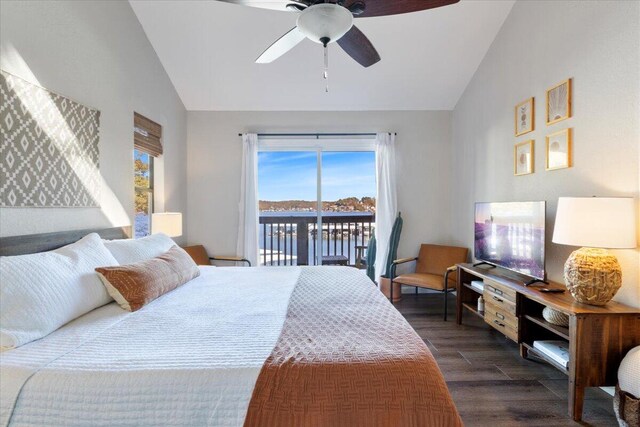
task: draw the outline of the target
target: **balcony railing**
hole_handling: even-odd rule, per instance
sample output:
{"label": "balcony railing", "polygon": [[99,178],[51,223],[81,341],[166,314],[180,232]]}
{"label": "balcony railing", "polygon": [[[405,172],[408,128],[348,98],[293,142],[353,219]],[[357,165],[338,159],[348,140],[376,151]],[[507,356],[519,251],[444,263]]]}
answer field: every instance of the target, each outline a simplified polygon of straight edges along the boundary
{"label": "balcony railing", "polygon": [[[269,266],[302,265],[318,265],[318,240],[317,217],[315,212],[302,213],[289,213],[267,212],[260,214],[259,222],[260,254],[260,264]],[[375,220],[375,214],[366,212],[349,212],[343,213],[331,212],[322,215],[322,257],[345,257],[347,265],[355,265],[357,252],[356,247],[367,245]]]}

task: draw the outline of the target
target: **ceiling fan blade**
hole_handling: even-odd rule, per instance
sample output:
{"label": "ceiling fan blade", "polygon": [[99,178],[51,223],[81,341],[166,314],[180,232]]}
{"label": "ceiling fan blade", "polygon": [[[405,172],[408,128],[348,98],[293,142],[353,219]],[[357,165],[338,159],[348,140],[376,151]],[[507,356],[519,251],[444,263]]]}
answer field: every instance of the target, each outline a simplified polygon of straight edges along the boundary
{"label": "ceiling fan blade", "polygon": [[354,25],[344,36],[337,40],[337,42],[343,50],[357,62],[364,67],[368,67],[376,63],[381,59],[377,51],[367,37]]}
{"label": "ceiling fan blade", "polygon": [[260,8],[283,11],[294,11],[297,9],[287,7],[290,5],[297,5],[301,8],[305,8],[308,4],[306,2],[299,0],[216,0],[218,1],[235,4],[253,7]]}
{"label": "ceiling fan blade", "polygon": [[272,62],[290,50],[306,38],[298,29],[299,28],[295,27],[281,37],[270,46],[256,59],[255,63],[268,63]]}
{"label": "ceiling fan blade", "polygon": [[359,18],[364,17],[369,17],[382,16],[407,13],[430,9],[458,3],[461,0],[396,0],[392,1],[386,0],[346,0],[343,5],[350,10],[353,4],[364,2],[365,7],[363,12],[355,16]]}

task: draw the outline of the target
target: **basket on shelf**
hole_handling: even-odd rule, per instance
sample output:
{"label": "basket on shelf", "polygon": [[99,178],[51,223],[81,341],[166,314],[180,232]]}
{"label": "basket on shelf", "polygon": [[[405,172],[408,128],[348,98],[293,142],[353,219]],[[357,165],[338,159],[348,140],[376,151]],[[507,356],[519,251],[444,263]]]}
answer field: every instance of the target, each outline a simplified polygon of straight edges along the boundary
{"label": "basket on shelf", "polygon": [[552,324],[565,327],[569,327],[569,316],[566,314],[548,307],[544,307],[542,314],[544,319],[548,322]]}

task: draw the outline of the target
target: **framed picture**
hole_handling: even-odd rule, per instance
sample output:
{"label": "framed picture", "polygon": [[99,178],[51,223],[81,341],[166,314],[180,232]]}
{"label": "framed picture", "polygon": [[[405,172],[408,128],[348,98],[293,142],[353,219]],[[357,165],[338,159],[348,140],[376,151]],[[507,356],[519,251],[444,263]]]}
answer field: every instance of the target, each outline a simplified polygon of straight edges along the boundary
{"label": "framed picture", "polygon": [[546,137],[546,170],[553,170],[571,167],[572,147],[572,129],[568,128],[551,134]]}
{"label": "framed picture", "polygon": [[568,79],[546,91],[546,123],[549,125],[567,119],[571,117],[571,79]]}
{"label": "framed picture", "polygon": [[534,140],[529,140],[516,144],[514,148],[514,175],[518,176],[530,174],[534,172]]}
{"label": "framed picture", "polygon": [[515,136],[519,136],[525,134],[534,130],[534,98],[532,97],[516,105],[515,110]]}

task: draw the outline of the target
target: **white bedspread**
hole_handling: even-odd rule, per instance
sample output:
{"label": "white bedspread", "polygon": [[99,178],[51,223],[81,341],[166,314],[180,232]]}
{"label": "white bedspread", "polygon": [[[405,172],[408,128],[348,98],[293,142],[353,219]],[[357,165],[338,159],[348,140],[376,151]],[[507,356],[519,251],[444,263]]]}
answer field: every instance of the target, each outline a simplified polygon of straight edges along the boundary
{"label": "white bedspread", "polygon": [[43,339],[0,354],[0,426],[48,425],[83,426],[89,425],[173,426],[239,426],[243,423],[256,380],[264,362],[271,352],[281,332],[291,294],[300,274],[300,268],[225,268],[203,267],[201,276],[134,313],[125,312],[114,303],[92,311]]}

